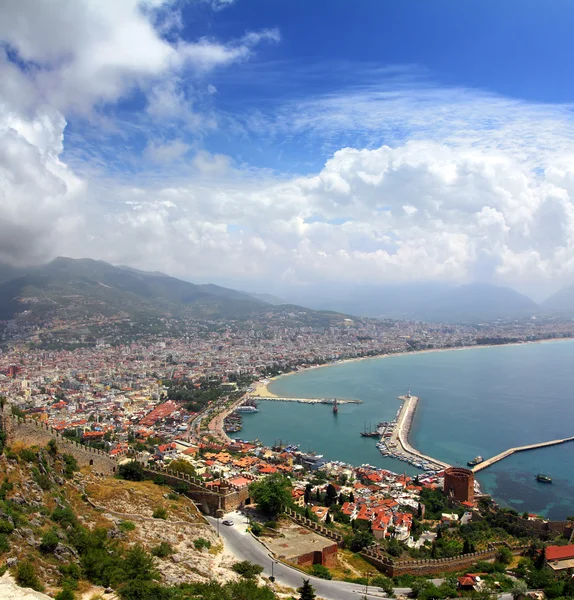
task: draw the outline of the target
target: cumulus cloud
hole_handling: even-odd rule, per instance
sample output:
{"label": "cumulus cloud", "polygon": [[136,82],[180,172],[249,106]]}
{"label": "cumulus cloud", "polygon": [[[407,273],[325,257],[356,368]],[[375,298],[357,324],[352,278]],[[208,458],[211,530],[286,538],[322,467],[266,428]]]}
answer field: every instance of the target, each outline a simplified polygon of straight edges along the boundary
{"label": "cumulus cloud", "polygon": [[[287,137],[310,133],[330,148],[324,166],[308,176],[295,176],[254,169],[237,158],[209,151],[183,135],[179,125],[195,132],[218,128],[218,119],[189,91],[205,74],[249,59],[259,44],[279,42],[279,31],[268,29],[225,41],[205,37],[192,41],[161,34],[166,29],[179,31],[175,4],[162,0],[81,2],[77,0],[46,1],[23,0],[6,6],[0,28],[5,47],[0,53],[0,261],[27,262],[46,260],[55,255],[88,256],[192,278],[272,278],[315,283],[323,281],[376,282],[434,279],[460,282],[475,279],[515,282],[527,278],[541,280],[574,278],[574,160],[571,155],[574,127],[566,107],[542,107],[466,91],[430,88],[365,89],[284,103],[274,114],[245,119],[243,132]],[[138,174],[112,172],[108,165],[82,159],[70,163],[65,149],[67,120],[83,115],[114,121],[113,115],[100,110],[136,91],[144,95],[142,114],[162,125],[177,117],[178,124],[152,136],[137,122],[129,123],[140,135],[138,150],[120,144],[109,151],[132,153],[132,165],[143,156]],[[205,93],[213,98],[217,89],[208,83]],[[341,144],[341,136],[354,137],[355,143]],[[229,3],[220,0],[211,4],[218,9]]]}
{"label": "cumulus cloud", "polygon": [[[187,71],[202,73],[248,58],[260,42],[277,40],[277,34],[266,30],[227,42],[204,38],[193,41],[162,37],[167,30],[177,30],[179,14],[172,0],[103,0],[96,2],[84,0],[22,0],[4,5],[0,25],[0,261],[31,262],[49,258],[57,243],[69,235],[70,240],[85,239],[71,231],[86,222],[86,211],[97,212],[96,203],[87,203],[89,182],[81,180],[62,160],[64,134],[68,117],[99,119],[99,110],[116,102],[137,90],[147,97],[147,115],[156,121],[177,118],[191,130],[208,129],[217,126],[212,116],[198,113],[187,95],[190,86],[182,86],[182,78]],[[171,162],[184,156],[190,145],[178,139],[162,143],[148,141],[143,157],[155,163]],[[97,232],[88,232],[86,239],[97,236]],[[113,118],[105,117],[108,123],[114,128]],[[95,165],[85,165],[88,172]]]}

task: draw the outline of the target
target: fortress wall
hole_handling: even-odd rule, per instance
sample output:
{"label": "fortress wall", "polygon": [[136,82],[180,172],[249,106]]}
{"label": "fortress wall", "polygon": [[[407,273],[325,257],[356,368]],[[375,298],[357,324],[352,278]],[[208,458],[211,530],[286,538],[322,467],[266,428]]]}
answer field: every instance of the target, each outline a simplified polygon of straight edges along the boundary
{"label": "fortress wall", "polygon": [[81,467],[91,466],[95,472],[106,475],[113,475],[117,469],[117,460],[101,450],[89,447],[70,440],[48,426],[33,419],[22,419],[15,417],[5,417],[4,422],[4,428],[7,433],[9,443],[18,442],[28,446],[45,446],[51,439],[55,439],[61,452],[71,454]]}

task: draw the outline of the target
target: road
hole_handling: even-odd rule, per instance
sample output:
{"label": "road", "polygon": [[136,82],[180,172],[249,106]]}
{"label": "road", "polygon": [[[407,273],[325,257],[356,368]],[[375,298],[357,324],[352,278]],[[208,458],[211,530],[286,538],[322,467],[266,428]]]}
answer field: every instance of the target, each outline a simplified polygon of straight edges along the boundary
{"label": "road", "polygon": [[[219,530],[226,549],[240,560],[246,560],[264,567],[263,576],[270,576],[273,562],[273,573],[278,584],[290,587],[295,589],[301,586],[303,579],[309,579],[316,592],[317,596],[326,600],[360,600],[365,597],[371,600],[379,600],[386,597],[384,593],[377,588],[369,586],[368,594],[365,593],[365,586],[345,582],[325,580],[304,574],[297,570],[277,561],[273,561],[267,549],[247,531],[247,519],[237,511],[227,515],[221,520],[228,519],[233,520],[234,526],[226,526],[220,523]],[[406,594],[411,590],[407,588],[396,588],[395,594]],[[206,517],[211,524],[217,528],[217,520],[211,517]]]}

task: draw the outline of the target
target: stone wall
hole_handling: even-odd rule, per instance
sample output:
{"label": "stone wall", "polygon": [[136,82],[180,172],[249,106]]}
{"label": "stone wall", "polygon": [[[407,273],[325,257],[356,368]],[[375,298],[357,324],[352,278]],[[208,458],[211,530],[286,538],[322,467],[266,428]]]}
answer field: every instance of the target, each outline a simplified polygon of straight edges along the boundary
{"label": "stone wall", "polygon": [[26,445],[45,446],[51,439],[55,439],[61,452],[71,454],[81,467],[91,466],[96,474],[113,475],[117,469],[117,459],[110,456],[104,451],[80,444],[66,438],[46,424],[30,418],[20,418],[11,416],[3,418],[3,428],[7,434],[9,443],[17,442]]}
{"label": "stone wall", "polygon": [[297,523],[309,529],[318,533],[323,536],[333,540],[337,543],[338,547],[341,547],[343,543],[343,536],[319,523],[306,518],[289,508],[285,508],[284,513]]}
{"label": "stone wall", "polygon": [[223,483],[218,486],[208,486],[202,479],[193,477],[188,474],[178,473],[172,472],[165,468],[146,466],[143,471],[149,479],[155,479],[160,476],[168,485],[175,487],[183,484],[188,488],[185,494],[194,501],[200,510],[206,514],[215,515],[230,512],[235,510],[245,502],[249,496],[248,487],[238,489]]}
{"label": "stone wall", "polygon": [[[413,560],[394,560],[383,554],[377,546],[367,548],[360,553],[362,557],[389,576],[397,576],[408,574],[419,576],[466,570],[479,561],[494,560],[499,547],[504,544],[490,544],[488,549],[482,551],[449,558]],[[515,556],[523,553],[527,546],[509,547]]]}

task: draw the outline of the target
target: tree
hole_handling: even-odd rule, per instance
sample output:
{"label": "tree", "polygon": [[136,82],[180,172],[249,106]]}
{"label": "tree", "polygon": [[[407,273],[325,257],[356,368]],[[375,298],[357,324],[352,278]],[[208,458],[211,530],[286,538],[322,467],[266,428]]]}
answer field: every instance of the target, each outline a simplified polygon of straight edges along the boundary
{"label": "tree", "polygon": [[349,501],[350,503],[354,503],[355,501],[354,493],[351,490],[349,497]]}
{"label": "tree", "polygon": [[142,466],[139,462],[135,461],[131,461],[126,463],[119,466],[119,475],[124,479],[132,481],[142,481],[145,477]]}
{"label": "tree", "polygon": [[506,546],[501,546],[497,552],[496,556],[496,560],[504,564],[504,565],[508,565],[512,562],[513,556],[512,551]]}
{"label": "tree", "polygon": [[464,540],[462,553],[465,554],[470,554],[475,552],[475,548],[473,544],[469,540],[465,538]]}
{"label": "tree", "polygon": [[195,478],[196,473],[194,467],[187,461],[183,459],[177,459],[171,461],[168,466],[168,470],[178,473],[187,474]]}
{"label": "tree", "polygon": [[522,594],[526,593],[528,589],[527,585],[524,581],[520,580],[516,580],[510,592],[515,600]]}
{"label": "tree", "polygon": [[331,506],[335,502],[338,495],[338,493],[335,487],[332,483],[329,483],[326,490],[326,495],[325,502],[327,506]]}
{"label": "tree", "polygon": [[330,513],[328,512],[326,516],[325,522],[326,524],[330,524],[332,521],[332,519]]}
{"label": "tree", "polygon": [[269,476],[259,481],[253,482],[249,487],[249,491],[252,501],[256,502],[259,508],[266,513],[273,515],[277,515],[285,506],[289,506],[292,502],[291,490],[292,486],[290,479],[281,474],[277,473]]}
{"label": "tree", "polygon": [[49,453],[53,458],[57,455],[58,451],[57,443],[55,439],[51,438],[47,444],[47,449]]}
{"label": "tree", "polygon": [[311,496],[312,490],[312,486],[309,482],[305,487],[304,496],[304,503],[309,505]]}
{"label": "tree", "polygon": [[306,579],[308,580],[303,580],[303,583],[301,587],[296,590],[300,595],[298,600],[315,600],[316,596],[313,586],[310,585],[310,580]]}

